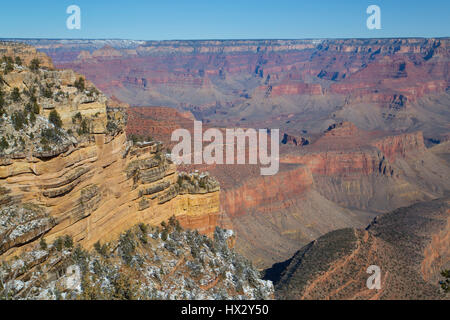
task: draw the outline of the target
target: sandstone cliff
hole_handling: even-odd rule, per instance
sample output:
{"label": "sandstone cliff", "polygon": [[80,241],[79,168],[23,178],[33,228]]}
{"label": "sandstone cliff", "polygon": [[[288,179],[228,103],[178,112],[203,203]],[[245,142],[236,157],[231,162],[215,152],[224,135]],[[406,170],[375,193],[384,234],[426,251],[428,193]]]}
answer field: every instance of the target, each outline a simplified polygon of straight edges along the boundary
{"label": "sandstone cliff", "polygon": [[[29,249],[43,236],[49,242],[63,235],[71,236],[77,242],[88,248],[99,240],[106,241],[114,239],[122,232],[140,222],[156,225],[175,215],[186,228],[195,228],[208,235],[212,234],[220,219],[219,185],[214,178],[204,174],[180,175],[164,151],[163,145],[155,141],[129,142],[123,130],[126,120],[126,106],[115,101],[110,101],[82,76],[67,70],[53,70],[50,65],[44,68],[42,62],[39,67],[32,70],[27,66],[14,64],[13,69],[2,75],[2,110],[0,182],[5,223],[0,234],[0,252],[2,258],[15,256]],[[2,44],[5,51],[20,56],[22,52],[36,52],[29,48],[21,46],[22,50],[15,50],[16,44]]]}

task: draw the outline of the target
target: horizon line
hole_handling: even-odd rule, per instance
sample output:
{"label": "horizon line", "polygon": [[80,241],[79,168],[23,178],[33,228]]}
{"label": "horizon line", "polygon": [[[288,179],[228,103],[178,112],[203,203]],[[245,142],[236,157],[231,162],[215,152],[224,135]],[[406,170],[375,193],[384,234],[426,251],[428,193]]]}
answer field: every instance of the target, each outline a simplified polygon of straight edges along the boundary
{"label": "horizon line", "polygon": [[206,39],[174,39],[152,40],[139,39],[125,38],[56,38],[22,37],[8,37],[6,38],[0,37],[0,41],[23,40],[35,40],[39,41],[43,40],[58,41],[127,41],[156,42],[179,41],[193,41],[191,42],[200,41],[303,41],[326,40],[372,40],[395,39],[450,39],[450,36],[439,36],[435,37],[419,36],[401,36],[399,37],[347,37],[309,38],[238,38],[220,39],[216,38]]}

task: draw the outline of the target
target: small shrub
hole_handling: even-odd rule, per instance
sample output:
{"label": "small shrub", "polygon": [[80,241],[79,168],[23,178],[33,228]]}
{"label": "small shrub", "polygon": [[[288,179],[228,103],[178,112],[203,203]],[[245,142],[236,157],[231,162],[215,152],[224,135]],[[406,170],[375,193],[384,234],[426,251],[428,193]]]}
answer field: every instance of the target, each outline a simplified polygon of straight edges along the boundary
{"label": "small shrub", "polygon": [[64,238],[64,247],[69,249],[73,248],[73,244],[74,244],[72,237],[71,237],[67,235]]}
{"label": "small shrub", "polygon": [[47,248],[48,247],[46,242],[44,238],[42,237],[40,241],[40,247],[42,250],[46,250]]}
{"label": "small shrub", "polygon": [[177,232],[181,232],[183,230],[181,226],[179,221],[177,219],[175,225],[175,229]]}
{"label": "small shrub", "polygon": [[135,294],[137,291],[137,289],[130,278],[126,275],[120,272],[117,278],[113,279],[112,284],[114,289],[113,296],[114,299],[123,300],[132,300],[135,298]]}
{"label": "small shrub", "polygon": [[34,114],[40,114],[40,108],[38,104],[36,103],[38,102],[34,102],[32,111],[33,111]]}
{"label": "small shrub", "polygon": [[58,129],[52,128],[48,128],[50,129],[42,129],[41,134],[42,137],[49,141],[55,142],[56,143],[60,141],[61,139]]}
{"label": "small shrub", "polygon": [[168,233],[167,229],[164,229],[161,234],[161,239],[164,241],[166,241],[168,237]]}
{"label": "small shrub", "polygon": [[3,56],[3,62],[7,63],[6,64],[4,71],[5,74],[7,74],[12,71],[14,70],[13,61],[13,59],[11,57],[7,56]]}
{"label": "small shrub", "polygon": [[444,292],[449,293],[450,291],[450,270],[445,270],[441,272],[442,277],[443,277],[446,279],[440,282],[441,288],[442,288]]}
{"label": "small shrub", "polygon": [[140,223],[139,226],[140,231],[144,234],[147,234],[148,232],[148,226],[146,224],[142,223]]}
{"label": "small shrub", "polygon": [[125,263],[129,265],[131,264],[136,247],[133,239],[131,231],[127,231],[127,232],[123,234],[120,238],[119,244],[119,248],[121,253],[121,256]]}
{"label": "small shrub", "polygon": [[4,98],[4,93],[1,89],[0,87],[0,108],[4,108],[3,107],[6,103],[5,99]]}
{"label": "small shrub", "polygon": [[9,56],[3,56],[2,61],[2,62],[7,63],[13,63],[13,59]]}
{"label": "small shrub", "polygon": [[14,88],[11,94],[11,100],[16,103],[21,101],[21,97],[19,89],[17,88],[18,87]]}
{"label": "small shrub", "polygon": [[96,252],[102,256],[106,257],[107,255],[108,248],[107,244],[105,244],[101,245],[100,241],[97,241],[94,245],[94,250],[95,248]]}
{"label": "small shrub", "polygon": [[32,111],[29,115],[29,117],[30,123],[34,125],[34,124],[36,121],[36,116]]}
{"label": "small shrub", "polygon": [[87,120],[85,119],[84,118],[81,122],[81,126],[79,130],[80,133],[83,134],[88,134],[90,132],[89,128],[89,124]]}
{"label": "small shrub", "polygon": [[83,249],[80,245],[77,245],[75,249],[72,251],[72,255],[71,257],[74,263],[75,263],[80,266],[81,269],[84,274],[87,270],[88,268],[88,264],[87,261],[89,257],[89,256],[88,252]]}
{"label": "small shrub", "polygon": [[178,186],[181,187],[182,187],[183,181],[184,180],[182,176],[178,176],[177,181]]}
{"label": "small shrub", "polygon": [[84,91],[85,89],[85,82],[84,78],[80,77],[79,79],[75,81],[74,86],[80,91]]}
{"label": "small shrub", "polygon": [[31,101],[26,104],[25,109],[26,112],[29,113],[39,114],[40,112],[40,108],[37,102],[31,102]]}
{"label": "small shrub", "polygon": [[113,122],[112,121],[108,121],[107,123],[107,127],[106,127],[108,132],[111,133],[116,132],[118,130],[118,126]]}
{"label": "small shrub", "polygon": [[46,98],[51,99],[53,97],[53,93],[51,87],[47,85],[46,87],[42,87],[41,90],[41,94]]}
{"label": "small shrub", "polygon": [[155,159],[160,162],[163,160],[162,155],[159,151],[157,154],[156,152]]}
{"label": "small shrub", "polygon": [[9,148],[9,144],[4,136],[3,136],[1,140],[0,141],[0,150],[2,150],[2,151],[8,148]]}
{"label": "small shrub", "polygon": [[39,59],[36,58],[34,59],[30,62],[30,66],[29,67],[31,71],[36,72],[38,71],[40,67],[40,63],[41,63]]}
{"label": "small shrub", "polygon": [[14,69],[13,65],[9,63],[7,63],[6,67],[5,65],[4,73],[7,74],[13,71]]}
{"label": "small shrub", "polygon": [[52,110],[49,115],[49,121],[53,124],[58,128],[61,128],[62,126],[62,122],[61,118],[59,114],[56,110]]}
{"label": "small shrub", "polygon": [[132,134],[131,135],[129,138],[129,140],[130,140],[134,143],[132,144],[136,144],[138,141],[138,137],[136,135]]}
{"label": "small shrub", "polygon": [[80,112],[79,112],[73,116],[72,119],[72,123],[74,124],[82,121],[82,116]]}
{"label": "small shrub", "polygon": [[24,126],[28,124],[28,121],[26,117],[24,112],[15,111],[11,116],[11,120],[14,128],[16,131],[22,130]]}
{"label": "small shrub", "polygon": [[15,59],[15,63],[16,65],[21,66],[22,65],[22,61],[20,57],[18,56],[16,56]]}
{"label": "small shrub", "polygon": [[60,237],[58,237],[53,243],[53,245],[56,249],[58,251],[62,251],[64,243],[63,239]]}

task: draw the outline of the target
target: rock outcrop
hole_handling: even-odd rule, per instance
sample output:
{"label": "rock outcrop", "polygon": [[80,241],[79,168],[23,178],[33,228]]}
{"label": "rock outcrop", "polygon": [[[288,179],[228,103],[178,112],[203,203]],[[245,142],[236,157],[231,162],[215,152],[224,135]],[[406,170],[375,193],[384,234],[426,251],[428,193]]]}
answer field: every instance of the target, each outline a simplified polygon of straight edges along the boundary
{"label": "rock outcrop", "polygon": [[[72,236],[75,242],[89,249],[99,240],[106,241],[112,240],[125,230],[138,223],[157,225],[173,216],[177,217],[184,227],[197,229],[204,234],[212,235],[216,226],[220,224],[220,187],[213,177],[203,174],[179,174],[160,143],[155,141],[129,141],[123,129],[126,122],[127,107],[116,100],[109,100],[82,76],[67,70],[54,70],[40,66],[35,71],[24,66],[14,65],[13,70],[2,76],[5,81],[0,85],[3,100],[0,136],[2,141],[0,170],[1,202],[5,207],[5,222],[0,233],[0,253],[3,258],[12,257],[28,250],[43,236],[49,242],[63,235]],[[10,43],[2,45],[8,49],[17,46]],[[18,56],[22,52],[30,49],[13,52]]]}
{"label": "rock outcrop", "polygon": [[6,42],[0,41],[0,58],[5,56],[10,57],[14,57],[19,56],[24,64],[29,65],[33,59],[37,59],[41,62],[41,66],[50,69],[54,68],[52,60],[49,56],[44,53],[37,51],[36,48],[22,43],[16,42]]}

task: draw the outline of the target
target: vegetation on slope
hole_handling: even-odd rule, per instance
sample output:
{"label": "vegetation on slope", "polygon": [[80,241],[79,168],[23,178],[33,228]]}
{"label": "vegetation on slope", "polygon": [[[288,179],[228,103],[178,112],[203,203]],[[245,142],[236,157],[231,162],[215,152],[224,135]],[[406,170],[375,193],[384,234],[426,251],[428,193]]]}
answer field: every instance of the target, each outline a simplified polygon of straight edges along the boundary
{"label": "vegetation on slope", "polygon": [[200,235],[197,231],[183,230],[175,217],[157,227],[140,224],[122,234],[118,240],[110,243],[96,243],[93,250],[88,251],[79,246],[74,247],[74,241],[69,237],[60,237],[51,244],[47,244],[43,239],[35,249],[9,262],[4,262],[0,269],[0,299],[85,299],[90,300],[109,299],[270,299],[273,294],[272,282],[260,280],[260,275],[246,259],[236,253],[230,247],[233,237],[233,232],[217,228],[213,239]]}

